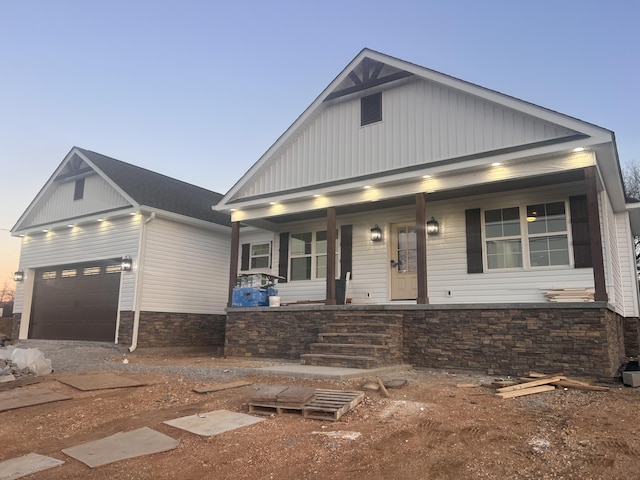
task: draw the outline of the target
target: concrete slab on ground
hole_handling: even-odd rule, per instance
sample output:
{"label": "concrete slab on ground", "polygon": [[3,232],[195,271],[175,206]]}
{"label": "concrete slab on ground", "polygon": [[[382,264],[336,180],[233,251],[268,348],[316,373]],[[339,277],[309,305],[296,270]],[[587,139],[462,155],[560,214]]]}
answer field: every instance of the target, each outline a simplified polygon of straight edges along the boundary
{"label": "concrete slab on ground", "polygon": [[45,389],[40,389],[25,387],[12,390],[0,392],[0,412],[8,410],[58,401],[71,399],[71,397]]}
{"label": "concrete slab on ground", "polygon": [[292,365],[287,365],[273,366],[258,368],[253,371],[257,374],[268,376],[277,376],[299,378],[341,380],[346,380],[356,378],[363,378],[375,376],[383,376],[389,374],[408,371],[412,368],[411,365],[397,365],[381,367],[373,369],[365,369],[334,367],[315,366],[290,364]]}
{"label": "concrete slab on ground", "polygon": [[0,480],[15,480],[32,474],[38,472],[64,464],[64,461],[41,455],[35,453],[31,453],[23,456],[0,462]]}
{"label": "concrete slab on ground", "polygon": [[65,449],[62,450],[65,454],[82,462],[92,468],[126,459],[175,449],[178,445],[179,441],[147,427],[127,432],[120,432],[105,438]]}
{"label": "concrete slab on ground", "polygon": [[133,379],[125,377],[119,374],[111,373],[97,373],[95,374],[71,375],[55,379],[60,382],[82,391],[87,391],[103,389],[143,386],[145,384]]}
{"label": "concrete slab on ground", "polygon": [[211,436],[253,424],[264,420],[263,418],[259,418],[249,415],[222,410],[217,410],[210,412],[177,418],[172,420],[164,421],[165,424],[203,436]]}

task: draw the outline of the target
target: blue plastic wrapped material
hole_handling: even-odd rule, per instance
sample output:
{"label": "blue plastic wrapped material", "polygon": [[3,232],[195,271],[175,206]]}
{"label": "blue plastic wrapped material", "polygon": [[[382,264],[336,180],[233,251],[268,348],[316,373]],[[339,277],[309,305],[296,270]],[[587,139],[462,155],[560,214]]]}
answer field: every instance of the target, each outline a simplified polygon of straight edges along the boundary
{"label": "blue plastic wrapped material", "polygon": [[232,307],[244,307],[269,306],[268,296],[277,296],[278,290],[272,287],[263,288],[247,287],[237,287],[233,289],[232,298]]}

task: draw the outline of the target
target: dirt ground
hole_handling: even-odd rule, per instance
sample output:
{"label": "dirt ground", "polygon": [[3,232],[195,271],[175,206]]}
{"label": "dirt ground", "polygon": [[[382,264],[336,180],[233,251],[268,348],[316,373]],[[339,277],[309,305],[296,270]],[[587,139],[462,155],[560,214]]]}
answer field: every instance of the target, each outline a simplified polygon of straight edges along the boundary
{"label": "dirt ground", "polygon": [[[295,414],[267,416],[263,422],[206,438],[161,423],[165,420],[220,409],[248,413],[248,402],[255,390],[264,385],[300,385],[334,389],[360,389],[365,379],[342,382],[258,376],[240,377],[253,385],[203,395],[192,392],[192,388],[212,384],[156,374],[125,373],[129,377],[149,384],[141,387],[81,392],[55,380],[68,374],[50,374],[43,383],[22,388],[43,387],[72,396],[71,400],[0,412],[0,461],[34,452],[66,461],[64,465],[26,477],[32,479],[490,479],[621,479],[640,478],[640,443],[639,434],[640,390],[613,384],[607,393],[561,389],[519,398],[501,399],[489,387],[459,388],[460,383],[489,383],[493,378],[478,374],[420,369],[384,377],[407,379],[406,386],[389,390],[390,398],[370,390],[361,404],[336,422],[305,419]],[[146,426],[180,440],[179,446],[172,451],[126,460],[92,469],[61,452],[64,448]],[[259,366],[259,362],[183,355],[176,358],[148,357],[130,360],[155,364]]]}

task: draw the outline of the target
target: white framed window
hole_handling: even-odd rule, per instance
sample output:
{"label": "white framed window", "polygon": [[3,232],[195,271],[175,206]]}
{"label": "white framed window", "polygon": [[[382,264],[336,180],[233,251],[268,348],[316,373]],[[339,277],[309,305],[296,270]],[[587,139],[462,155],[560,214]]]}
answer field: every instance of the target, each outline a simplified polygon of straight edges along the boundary
{"label": "white framed window", "polygon": [[[294,281],[318,279],[325,279],[327,274],[327,231],[317,231],[315,232],[292,233],[290,237],[290,280]],[[336,248],[336,258],[338,254],[338,248]],[[336,234],[336,242],[338,245],[338,239]]]}
{"label": "white framed window", "polygon": [[271,242],[267,242],[263,243],[250,244],[250,269],[269,269],[271,266]]}
{"label": "white framed window", "polygon": [[553,202],[509,207],[484,211],[484,225],[486,256],[486,265],[488,270],[523,268],[528,269],[543,267],[570,266],[570,258],[566,201]]}

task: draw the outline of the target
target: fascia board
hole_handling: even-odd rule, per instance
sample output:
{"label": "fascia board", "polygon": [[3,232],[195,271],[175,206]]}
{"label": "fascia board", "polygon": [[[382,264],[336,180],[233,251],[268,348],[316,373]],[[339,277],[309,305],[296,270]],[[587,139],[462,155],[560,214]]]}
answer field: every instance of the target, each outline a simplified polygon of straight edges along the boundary
{"label": "fascia board", "polygon": [[147,214],[155,213],[156,217],[173,221],[180,223],[194,226],[209,230],[216,231],[223,233],[228,233],[232,230],[230,227],[183,215],[152,207],[142,205],[140,208],[140,213]]}

